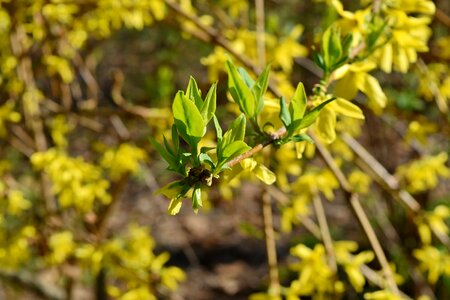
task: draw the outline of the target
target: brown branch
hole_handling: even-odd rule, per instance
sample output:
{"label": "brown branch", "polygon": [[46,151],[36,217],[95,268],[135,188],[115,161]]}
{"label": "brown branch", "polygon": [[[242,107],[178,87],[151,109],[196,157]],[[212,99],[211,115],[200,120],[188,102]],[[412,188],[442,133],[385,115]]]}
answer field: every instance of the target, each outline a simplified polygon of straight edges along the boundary
{"label": "brown branch", "polygon": [[232,167],[238,164],[245,159],[250,157],[254,155],[260,151],[265,147],[273,143],[277,140],[283,137],[283,136],[286,132],[286,128],[282,126],[278,131],[274,133],[269,136],[269,140],[263,143],[258,144],[248,151],[238,156],[227,163],[227,166],[231,168]]}
{"label": "brown branch", "polygon": [[9,282],[13,285],[19,285],[21,289],[28,291],[37,296],[43,299],[52,300],[64,300],[65,298],[64,292],[55,286],[45,285],[34,278],[29,274],[21,272],[17,273],[10,271],[0,270],[0,278],[5,281]]}
{"label": "brown branch", "polygon": [[280,287],[278,269],[277,256],[275,238],[273,226],[273,219],[271,203],[271,197],[268,191],[264,190],[262,193],[262,211],[264,226],[264,234],[266,246],[269,271],[270,284],[269,285],[269,292],[271,295],[278,296],[280,295]]}
{"label": "brown branch", "polygon": [[263,69],[266,63],[265,46],[265,23],[264,0],[255,0],[256,22],[257,40],[257,48],[259,67],[261,69]]}
{"label": "brown branch", "polygon": [[[375,271],[363,263],[360,268],[360,269],[364,276],[372,283],[377,286],[381,288],[385,288],[385,279],[381,276]],[[321,241],[323,240],[320,228],[316,223],[307,216],[301,216],[301,221],[305,228],[316,238]],[[287,204],[289,201],[289,197],[284,193],[275,187],[269,185],[268,190],[275,199],[281,204]],[[398,292],[403,298],[409,300],[413,300],[401,291]]]}
{"label": "brown branch", "polygon": [[321,235],[321,239],[323,240],[327,254],[328,263],[332,271],[335,273],[337,272],[337,267],[336,258],[334,250],[333,243],[324,209],[320,195],[317,194],[313,196],[313,204],[319,225]]}
{"label": "brown branch", "polygon": [[437,20],[443,24],[448,27],[450,27],[450,17],[442,10],[438,8],[436,10],[435,16]]}
{"label": "brown branch", "polygon": [[387,282],[387,286],[392,292],[398,293],[399,291],[397,286],[391,269],[382,247],[370,222],[360,202],[358,194],[353,192],[350,185],[345,176],[338,166],[329,152],[316,136],[310,131],[310,135],[315,142],[317,149],[326,163],[337,179],[345,193],[346,198],[349,203],[370,243],[379,262]]}
{"label": "brown branch", "polygon": [[[342,139],[360,159],[360,167],[375,175],[375,180],[381,187],[392,195],[394,199],[396,199],[406,206],[414,215],[417,215],[422,209],[418,201],[408,192],[400,187],[400,184],[397,179],[388,172],[367,150],[348,134],[342,134]],[[449,237],[438,232],[431,227],[433,232],[440,242],[450,249],[450,239]]]}

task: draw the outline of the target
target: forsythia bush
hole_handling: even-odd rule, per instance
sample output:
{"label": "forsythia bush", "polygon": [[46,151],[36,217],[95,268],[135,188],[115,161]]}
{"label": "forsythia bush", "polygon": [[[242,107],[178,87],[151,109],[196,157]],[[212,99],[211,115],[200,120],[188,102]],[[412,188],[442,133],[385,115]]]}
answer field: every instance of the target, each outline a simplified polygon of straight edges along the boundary
{"label": "forsythia bush", "polygon": [[[0,291],[11,298],[78,299],[179,299],[179,286],[192,280],[153,239],[147,220],[136,219],[131,210],[140,208],[134,187],[151,188],[145,197],[155,211],[163,197],[173,222],[191,212],[204,214],[218,204],[211,199],[249,201],[240,196],[240,187],[250,185],[261,200],[263,228],[267,251],[268,278],[261,280],[261,286],[244,296],[253,299],[444,299],[450,296],[450,240],[449,236],[450,198],[448,156],[450,80],[449,59],[450,6],[444,1],[418,0],[315,0],[296,2],[229,0],[208,1],[174,0],[28,1],[0,0],[0,282]],[[156,71],[137,80],[140,90],[127,75],[127,51],[141,51],[126,43],[131,36],[147,51],[139,66]],[[288,258],[278,261],[276,244],[289,232],[292,239]],[[200,75],[182,77],[188,68],[201,69]],[[194,47],[196,51],[184,53],[183,47]]]}

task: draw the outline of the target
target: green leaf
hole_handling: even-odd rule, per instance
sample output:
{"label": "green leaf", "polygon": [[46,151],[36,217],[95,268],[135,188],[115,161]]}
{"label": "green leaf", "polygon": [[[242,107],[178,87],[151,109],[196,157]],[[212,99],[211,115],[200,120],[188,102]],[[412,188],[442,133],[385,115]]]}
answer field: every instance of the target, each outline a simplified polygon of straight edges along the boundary
{"label": "green leaf", "polygon": [[331,61],[335,62],[336,61],[341,57],[342,53],[341,37],[340,33],[336,28],[332,27],[331,34],[330,38],[331,38],[329,45],[329,53],[331,60]]}
{"label": "green leaf", "polygon": [[216,110],[216,99],[217,97],[216,92],[216,88],[217,84],[215,83],[214,83],[209,90],[204,101],[200,111],[205,124],[205,125],[209,123],[209,122],[213,116]]}
{"label": "green leaf", "polygon": [[244,68],[240,67],[239,66],[238,71],[247,86],[251,89],[252,89],[255,83],[255,82]]}
{"label": "green leaf", "polygon": [[330,58],[329,47],[331,35],[331,28],[329,28],[323,33],[322,38],[322,55],[324,62],[324,68],[325,72],[329,71],[330,62]]}
{"label": "green leaf", "polygon": [[306,109],[307,103],[307,97],[305,91],[305,89],[303,83],[299,82],[298,84],[292,100],[289,106],[289,110],[291,115],[292,121],[296,121],[303,118]]}
{"label": "green leaf", "polygon": [[153,138],[150,138],[150,141],[153,146],[169,165],[170,169],[180,173],[179,168],[179,162],[176,157],[169,152],[160,144]]}
{"label": "green leaf", "polygon": [[251,149],[245,142],[241,141],[235,141],[231,143],[227,145],[226,145],[223,151],[223,157],[227,159],[227,161],[228,161],[245,152]]}
{"label": "green leaf", "polygon": [[297,134],[299,135],[295,135],[292,137],[292,141],[297,142],[306,141],[312,144],[314,144],[314,142],[310,136],[306,134]]}
{"label": "green leaf", "polygon": [[267,65],[256,81],[252,88],[252,91],[254,95],[257,105],[257,113],[259,114],[262,110],[264,106],[264,95],[268,87],[269,80],[270,66],[271,65]]}
{"label": "green leaf", "polygon": [[171,134],[172,138],[172,143],[176,152],[178,152],[180,146],[179,145],[179,137],[177,129],[174,123],[172,126]]}
{"label": "green leaf", "polygon": [[186,97],[195,102],[196,107],[200,110],[201,109],[203,105],[203,101],[201,95],[201,91],[200,91],[196,82],[194,78],[191,75],[186,91]]}
{"label": "green leaf", "polygon": [[196,187],[193,192],[192,197],[192,206],[194,210],[195,213],[197,213],[200,206],[201,208],[202,204],[201,193],[201,188],[197,187]]}
{"label": "green leaf", "polygon": [[227,61],[228,81],[228,88],[234,100],[238,105],[240,109],[248,118],[252,118],[256,115],[255,104],[255,100],[253,94],[250,89],[243,80],[237,71],[234,65],[229,61]]}
{"label": "green leaf", "polygon": [[214,115],[213,114],[213,119],[216,131],[217,139],[217,140],[219,144],[222,140],[223,135],[222,134],[222,129],[216,116]]}
{"label": "green leaf", "polygon": [[173,156],[176,156],[176,151],[173,150],[171,146],[167,140],[168,139],[164,136],[163,135],[163,139],[164,145],[165,147],[168,152],[169,153]]}
{"label": "green leaf", "polygon": [[246,120],[245,116],[242,114],[234,120],[225,134],[223,138],[223,142],[224,146],[231,143],[235,141],[244,140],[245,134],[246,124]]}
{"label": "green leaf", "polygon": [[325,66],[323,56],[318,52],[314,50],[312,53],[312,57],[314,62],[323,70],[325,70]]}
{"label": "green leaf", "polygon": [[200,162],[202,163],[206,163],[210,165],[213,170],[215,167],[215,165],[211,158],[208,154],[204,153],[200,153],[199,158]]}
{"label": "green leaf", "polygon": [[182,91],[179,91],[176,95],[172,107],[173,113],[176,125],[178,129],[182,132],[186,133],[188,137],[193,137],[200,138],[204,135],[205,131],[205,126],[201,115],[198,109],[195,104],[186,97]]}
{"label": "green leaf", "polygon": [[332,98],[320,104],[313,109],[305,115],[296,128],[297,129],[299,130],[307,127],[314,123],[323,107],[329,103],[335,100],[337,98]]}
{"label": "green leaf", "polygon": [[284,97],[280,97],[280,110],[279,117],[282,122],[287,129],[291,123],[291,116],[287,107],[287,105],[284,99]]}

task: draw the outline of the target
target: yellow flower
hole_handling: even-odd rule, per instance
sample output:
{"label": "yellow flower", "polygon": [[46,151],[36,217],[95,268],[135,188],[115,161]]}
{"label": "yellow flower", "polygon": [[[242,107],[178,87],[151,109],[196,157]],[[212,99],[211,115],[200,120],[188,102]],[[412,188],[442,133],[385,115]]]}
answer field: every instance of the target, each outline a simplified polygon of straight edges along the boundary
{"label": "yellow flower", "polygon": [[343,66],[334,72],[334,78],[337,82],[333,92],[334,95],[347,99],[354,99],[359,91],[365,94],[369,100],[369,104],[376,112],[379,111],[386,106],[387,98],[382,89],[377,79],[369,74],[369,72],[375,69],[376,65],[372,62],[368,61],[349,64]]}
{"label": "yellow flower", "polygon": [[61,263],[67,259],[71,255],[75,249],[75,244],[73,240],[73,234],[69,231],[64,231],[53,234],[50,238],[49,241],[49,246],[52,252],[49,257],[51,262],[57,264]]}
{"label": "yellow flower", "polygon": [[396,176],[401,179],[404,184],[406,185],[407,189],[413,193],[425,191],[436,187],[439,182],[439,177],[450,178],[450,169],[446,166],[446,162],[449,156],[444,152],[434,156],[425,156],[421,159],[412,161],[413,162],[397,167]]}
{"label": "yellow flower", "polygon": [[450,254],[446,251],[441,251],[435,247],[429,246],[424,246],[420,249],[416,249],[413,253],[416,258],[420,263],[419,268],[423,271],[428,273],[428,281],[433,284],[438,280],[441,275],[450,276]]}

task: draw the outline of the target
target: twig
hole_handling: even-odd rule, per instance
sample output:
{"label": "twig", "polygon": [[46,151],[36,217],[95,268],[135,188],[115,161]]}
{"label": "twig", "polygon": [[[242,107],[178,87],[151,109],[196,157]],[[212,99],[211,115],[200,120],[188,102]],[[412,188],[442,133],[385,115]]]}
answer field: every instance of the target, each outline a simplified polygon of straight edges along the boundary
{"label": "twig", "polygon": [[313,196],[313,204],[318,222],[322,239],[324,243],[327,254],[328,263],[333,272],[337,272],[337,266],[335,254],[333,244],[332,238],[330,233],[325,212],[320,195],[318,194]]}
{"label": "twig", "polygon": [[379,241],[360,202],[358,194],[353,192],[349,183],[340,169],[337,165],[329,152],[325,147],[318,139],[312,131],[310,135],[316,144],[316,147],[324,160],[337,179],[345,193],[346,199],[350,204],[362,228],[371,245],[380,264],[387,281],[387,286],[392,292],[398,293],[399,291],[394,279],[392,271]]}
{"label": "twig", "polygon": [[[385,288],[385,280],[375,271],[363,263],[360,268],[360,269],[364,276],[372,283],[377,286],[381,288]],[[313,220],[312,220],[307,216],[301,216],[301,221],[305,228],[316,238],[321,241],[323,241],[322,235],[319,226],[315,224]],[[274,198],[282,204],[285,204],[289,202],[288,196],[276,188],[271,185],[268,189]],[[403,298],[409,300],[413,300],[401,291],[398,292]]]}
{"label": "twig", "polygon": [[121,176],[119,180],[113,183],[111,194],[111,201],[98,215],[96,226],[96,235],[98,241],[102,241],[106,236],[107,238],[108,230],[110,225],[109,223],[112,216],[116,208],[120,202],[120,197],[124,190],[129,178],[129,174],[126,174]]}
{"label": "twig", "polygon": [[[17,26],[15,32],[10,35],[11,45],[11,49],[14,55],[21,58],[18,65],[17,72],[18,77],[26,84],[27,88],[30,92],[31,97],[36,98],[34,92],[36,88],[36,83],[33,74],[32,61],[23,42],[26,38],[26,33],[23,26]],[[40,114],[38,99],[32,99],[27,103],[23,103],[23,107],[26,125],[32,130],[35,149],[38,151],[47,151],[47,142],[44,131],[44,126]],[[42,195],[44,199],[44,206],[46,211],[56,211],[56,204],[50,189],[50,181],[46,173],[40,172],[40,182]]]}
{"label": "twig", "polygon": [[241,161],[254,155],[260,151],[265,147],[273,143],[277,140],[281,138],[286,132],[286,129],[283,127],[278,130],[278,131],[274,133],[269,136],[269,140],[263,143],[258,144],[248,151],[238,156],[227,163],[227,166],[231,168],[241,162]]}
{"label": "twig", "polygon": [[275,238],[273,227],[273,220],[271,203],[271,199],[270,195],[266,189],[262,193],[262,210],[264,225],[264,232],[267,254],[267,258],[268,262],[270,283],[269,286],[269,292],[271,295],[278,296],[280,295],[280,287],[278,269],[277,256]]}
{"label": "twig", "polygon": [[265,23],[264,8],[264,0],[255,0],[256,21],[257,41],[257,48],[258,56],[259,68],[262,69],[266,63],[265,46],[265,26],[264,21]]}
{"label": "twig", "polygon": [[450,17],[445,14],[445,12],[438,8],[436,10],[435,16],[438,21],[445,25],[445,26],[450,27]]}
{"label": "twig", "polygon": [[41,298],[51,300],[65,300],[64,292],[55,286],[45,285],[39,282],[30,275],[25,273],[16,273],[9,271],[0,270],[0,278],[13,284],[19,284],[21,288],[26,290]]}
{"label": "twig", "polygon": [[[403,189],[401,189],[398,180],[387,171],[367,150],[348,134],[342,134],[342,138],[352,150],[360,159],[362,168],[370,172],[374,173],[376,181],[383,188],[393,196],[393,198],[398,200],[402,203],[416,216],[422,209],[419,203],[410,193]],[[444,244],[450,250],[450,239],[449,237],[438,232],[431,227],[432,231],[442,244]]]}

